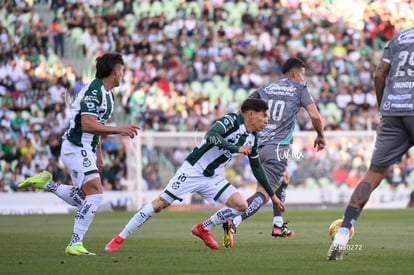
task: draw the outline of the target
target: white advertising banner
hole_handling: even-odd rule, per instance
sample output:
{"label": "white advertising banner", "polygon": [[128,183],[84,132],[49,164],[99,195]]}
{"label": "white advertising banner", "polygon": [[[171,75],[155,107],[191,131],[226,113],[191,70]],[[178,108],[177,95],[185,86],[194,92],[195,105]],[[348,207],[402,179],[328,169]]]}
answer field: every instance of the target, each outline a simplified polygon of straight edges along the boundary
{"label": "white advertising banner", "polygon": [[[0,215],[44,214],[52,214],[73,212],[75,208],[69,205],[53,194],[46,192],[19,192],[15,193],[0,193]],[[349,200],[352,190],[348,189],[341,190],[335,189],[331,190],[323,189],[289,189],[287,195],[287,207],[291,206],[307,208],[312,207],[328,208],[334,206],[345,206]],[[137,211],[137,205],[143,205],[150,202],[159,195],[160,191],[156,190],[143,192],[140,203],[137,203],[136,192],[112,191],[106,191],[104,194],[104,199],[99,211],[112,211],[113,209],[133,211]],[[400,189],[378,189],[373,192],[369,201],[366,206],[368,208],[406,208],[410,200],[411,190],[407,188]],[[175,205],[190,205],[196,201],[195,197],[189,196],[181,203],[176,202]],[[249,188],[238,189],[247,198],[256,190]]]}

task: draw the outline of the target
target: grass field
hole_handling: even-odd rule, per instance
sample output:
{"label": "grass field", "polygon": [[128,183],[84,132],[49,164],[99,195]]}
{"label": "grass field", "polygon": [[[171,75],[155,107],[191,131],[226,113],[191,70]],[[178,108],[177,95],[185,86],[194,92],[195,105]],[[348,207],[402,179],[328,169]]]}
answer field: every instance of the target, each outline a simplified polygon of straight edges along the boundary
{"label": "grass field", "polygon": [[[270,236],[270,227],[272,214],[271,210],[262,210],[239,227],[233,249],[212,250],[206,247],[201,240],[191,235],[191,227],[211,215],[214,211],[172,212],[164,212],[157,215],[131,235],[117,253],[104,253],[103,249],[107,242],[120,230],[133,214],[124,212],[110,213],[98,213],[83,243],[89,250],[98,253],[95,257],[81,257],[65,256],[64,251],[70,237],[73,219],[73,215],[9,216],[0,216],[0,274],[197,274],[384,274],[413,274],[414,266],[414,209],[404,210],[364,210],[355,228],[356,233],[342,262],[334,262],[325,260],[327,250],[330,244],[328,229],[330,222],[342,216],[342,210],[289,210],[284,217],[290,222],[290,227],[295,230],[296,236],[291,239],[275,239]],[[216,240],[221,242],[222,231],[220,226],[212,230]]]}

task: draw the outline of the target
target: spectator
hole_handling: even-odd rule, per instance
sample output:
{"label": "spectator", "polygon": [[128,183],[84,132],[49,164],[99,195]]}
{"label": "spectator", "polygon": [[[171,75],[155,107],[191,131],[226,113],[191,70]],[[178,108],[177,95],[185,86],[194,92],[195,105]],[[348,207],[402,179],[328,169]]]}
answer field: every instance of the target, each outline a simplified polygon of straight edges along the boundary
{"label": "spectator", "polygon": [[[308,71],[314,70],[317,75],[309,83],[317,103],[324,107],[331,103],[342,106],[344,115],[339,120],[326,116],[329,129],[375,129],[378,120],[376,97],[372,85],[370,60],[379,60],[378,55],[389,35],[397,29],[412,25],[413,21],[409,13],[413,8],[413,4],[372,1],[358,5],[359,13],[352,13],[352,23],[342,22],[342,15],[347,13],[322,1],[317,8],[312,1],[297,1],[301,3],[296,10],[287,3],[279,2],[273,5],[268,1],[259,1],[259,12],[255,14],[243,11],[244,17],[228,22],[227,11],[223,1],[203,1],[203,8],[190,10],[188,3],[184,2],[177,6],[176,19],[144,13],[135,24],[136,33],[129,34],[125,20],[117,20],[121,13],[130,13],[130,1],[124,2],[123,9],[116,15],[111,8],[112,1],[107,1],[100,7],[87,5],[80,2],[53,0],[50,7],[55,18],[63,9],[64,17],[60,23],[69,27],[81,27],[84,31],[83,47],[88,56],[94,56],[111,44],[127,55],[126,59],[131,60],[126,71],[127,78],[120,88],[120,98],[123,103],[119,110],[130,109],[125,119],[118,119],[116,123],[133,119],[147,121],[147,127],[153,130],[200,130],[210,122],[209,114],[232,106],[237,109],[238,103],[234,92],[229,103],[221,99],[217,100],[204,93],[204,87],[190,84],[215,80],[217,76],[221,77],[219,89],[229,89],[235,92],[240,88],[249,89],[269,77],[276,78],[280,76],[280,64],[289,56],[302,54],[310,66]],[[22,5],[13,2],[8,7],[12,12],[3,15],[7,20],[0,24],[0,124],[7,136],[15,141],[22,135],[28,135],[32,141],[35,134],[29,132],[42,130],[43,140],[52,142],[43,146],[56,154],[59,150],[59,138],[51,130],[52,117],[57,116],[60,124],[67,123],[63,109],[55,110],[53,102],[65,99],[58,96],[53,99],[47,90],[55,85],[55,80],[62,77],[62,86],[76,94],[84,84],[80,76],[76,76],[70,68],[60,65],[60,60],[53,66],[49,59],[48,46],[48,27],[29,5]],[[24,116],[31,115],[21,128],[12,130],[12,118],[18,115],[15,108],[25,109]],[[169,53],[174,53],[177,66],[165,71],[168,84],[158,77],[169,59]],[[168,103],[174,90],[179,92],[182,103]],[[305,118],[298,124],[299,130],[310,130],[311,126]],[[342,97],[341,93],[344,82],[347,86],[345,99],[336,104],[336,99]],[[300,53],[288,45],[304,46],[304,52]],[[349,1],[347,8],[355,9],[355,1]],[[128,107],[132,95],[138,99],[135,103]],[[164,88],[163,93],[157,92],[157,84]],[[202,73],[203,63],[207,63],[207,70]],[[91,18],[90,11],[94,8],[95,18]],[[145,85],[145,91],[135,92]],[[6,139],[2,139],[2,146],[7,145]],[[18,161],[19,157],[16,153],[14,158]],[[59,47],[56,54],[61,55]],[[189,91],[194,88],[194,95]],[[219,26],[215,30],[213,24]],[[63,76],[67,73],[67,81]],[[366,102],[361,104],[365,96]],[[91,36],[95,37],[92,43]]]}
{"label": "spectator", "polygon": [[66,27],[63,22],[59,18],[55,17],[50,25],[50,30],[52,34],[54,45],[54,51],[56,55],[61,55],[59,56],[64,57],[64,53],[65,48],[64,46],[65,40],[64,38],[66,30]]}

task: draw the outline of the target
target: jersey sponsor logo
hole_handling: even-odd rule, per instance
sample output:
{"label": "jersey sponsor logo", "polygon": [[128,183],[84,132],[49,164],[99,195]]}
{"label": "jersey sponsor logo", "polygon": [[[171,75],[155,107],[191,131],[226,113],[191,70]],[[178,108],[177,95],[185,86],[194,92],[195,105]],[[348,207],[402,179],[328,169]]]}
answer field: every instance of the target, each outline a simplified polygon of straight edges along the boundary
{"label": "jersey sponsor logo", "polygon": [[277,85],[273,84],[263,89],[266,94],[270,94],[284,96],[295,96],[296,87],[290,86],[285,86]]}
{"label": "jersey sponsor logo", "polygon": [[393,95],[391,95],[391,94],[387,96],[387,99],[390,100],[404,100],[411,99],[412,95],[411,94],[407,94]]}
{"label": "jersey sponsor logo", "polygon": [[84,97],[84,101],[87,102],[97,102],[95,103],[99,104],[99,100],[97,96],[94,96],[88,95]]}
{"label": "jersey sponsor logo", "polygon": [[391,104],[391,102],[387,101],[385,103],[384,101],[383,108],[385,110],[390,110]]}
{"label": "jersey sponsor logo", "polygon": [[409,30],[411,31],[403,32],[403,33],[399,35],[397,40],[399,44],[413,43],[414,41],[414,32],[413,30]]}
{"label": "jersey sponsor logo", "polygon": [[393,87],[394,89],[403,88],[407,88],[411,89],[414,88],[414,82],[396,82]]}
{"label": "jersey sponsor logo", "polygon": [[412,109],[414,106],[414,104],[410,103],[392,103],[391,106],[391,108],[403,108],[403,109],[407,108]]}
{"label": "jersey sponsor logo", "polygon": [[412,109],[414,108],[414,104],[412,103],[392,103],[388,101],[386,102],[384,102],[383,107],[384,110],[390,110],[391,108],[396,109]]}

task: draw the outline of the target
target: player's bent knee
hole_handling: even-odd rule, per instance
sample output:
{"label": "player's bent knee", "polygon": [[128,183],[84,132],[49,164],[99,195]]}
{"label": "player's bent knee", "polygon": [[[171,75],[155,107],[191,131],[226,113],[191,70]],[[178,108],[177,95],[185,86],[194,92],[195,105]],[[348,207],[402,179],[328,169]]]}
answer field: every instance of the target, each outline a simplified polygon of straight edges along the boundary
{"label": "player's bent knee", "polygon": [[152,202],[152,206],[153,206],[155,212],[158,213],[164,209],[170,206],[170,203],[164,199],[160,197],[158,197]]}
{"label": "player's bent knee", "polygon": [[86,196],[86,195],[99,194],[103,194],[103,191],[101,182],[99,177],[95,177],[84,183],[81,188],[82,193]]}
{"label": "player's bent knee", "polygon": [[237,206],[233,208],[237,210],[237,211],[244,212],[247,210],[248,206],[248,205],[246,201],[243,201],[245,202],[235,205]]}

